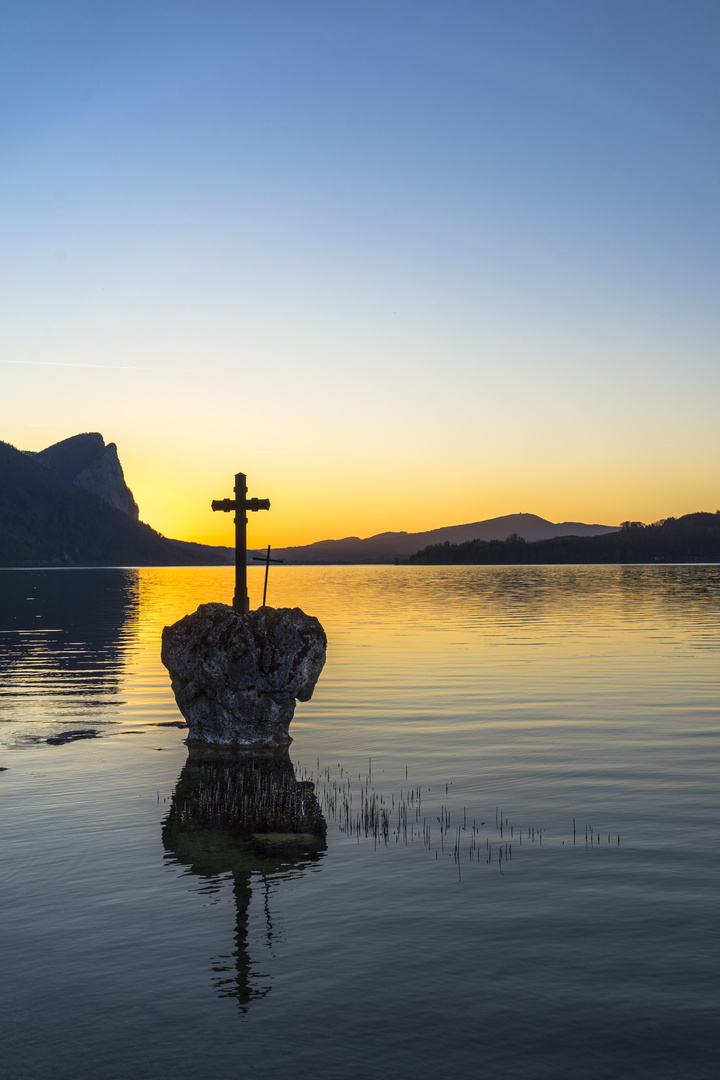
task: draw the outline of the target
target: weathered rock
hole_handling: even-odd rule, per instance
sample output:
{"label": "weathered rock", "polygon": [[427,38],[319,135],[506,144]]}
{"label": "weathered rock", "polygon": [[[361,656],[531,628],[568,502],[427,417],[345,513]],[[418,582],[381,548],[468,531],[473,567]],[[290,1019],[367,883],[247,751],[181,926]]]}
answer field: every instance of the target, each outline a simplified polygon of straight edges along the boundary
{"label": "weathered rock", "polygon": [[240,746],[291,742],[288,727],[294,715],[295,700],[306,701],[310,699],[325,661],[326,636],[318,620],[299,609],[263,607],[245,614],[239,614],[226,604],[210,603],[163,630],[161,659],[169,671],[177,705],[190,726],[188,741]]}
{"label": "weathered rock", "polygon": [[75,476],[72,483],[97,495],[110,505],[122,511],[134,520],[139,520],[139,508],[125,480],[123,470],[118,456],[116,444],[110,443],[105,446],[103,453],[84,468]]}

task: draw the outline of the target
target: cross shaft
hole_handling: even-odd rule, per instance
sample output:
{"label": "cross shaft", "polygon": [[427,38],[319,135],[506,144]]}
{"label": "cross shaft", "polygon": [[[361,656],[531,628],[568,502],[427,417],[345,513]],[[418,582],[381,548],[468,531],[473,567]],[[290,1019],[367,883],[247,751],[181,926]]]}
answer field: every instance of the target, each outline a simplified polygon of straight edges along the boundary
{"label": "cross shaft", "polygon": [[239,613],[246,613],[250,611],[247,589],[247,524],[246,511],[268,510],[271,502],[267,499],[247,499],[246,474],[238,473],[235,477],[235,499],[212,500],[211,506],[213,511],[229,512],[235,510],[235,592],[232,608]]}

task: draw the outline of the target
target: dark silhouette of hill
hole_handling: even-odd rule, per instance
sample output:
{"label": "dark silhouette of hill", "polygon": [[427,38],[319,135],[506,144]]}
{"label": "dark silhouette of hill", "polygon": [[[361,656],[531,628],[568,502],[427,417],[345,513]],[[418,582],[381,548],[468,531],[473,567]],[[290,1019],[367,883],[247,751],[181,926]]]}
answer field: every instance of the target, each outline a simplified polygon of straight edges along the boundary
{"label": "dark silhouette of hill", "polygon": [[662,520],[650,525],[639,522],[624,522],[618,531],[596,536],[561,536],[529,543],[517,535],[512,535],[505,540],[475,540],[458,544],[447,543],[431,545],[411,556],[407,562],[414,564],[539,564],[720,562],[720,511],[713,513],[701,512]]}
{"label": "dark silhouette of hill", "polygon": [[499,517],[473,523],[446,527],[418,533],[386,532],[363,539],[352,537],[335,540],[325,540],[304,546],[273,549],[273,554],[288,563],[342,564],[347,563],[384,563],[407,559],[421,548],[431,545],[448,543],[457,544],[478,539],[487,541],[503,539],[515,533],[529,542],[564,535],[592,536],[617,531],[614,526],[568,522],[556,524],[532,514],[522,513]]}
{"label": "dark silhouette of hill", "polygon": [[64,440],[47,448],[36,455],[37,459],[64,479],[97,495],[109,504],[138,520],[139,510],[132,494],[126,483],[115,444],[111,443],[106,446],[100,433],[83,433]]}
{"label": "dark silhouette of hill", "polygon": [[[165,537],[127,513],[108,504],[103,498],[68,480],[42,462],[42,455],[26,454],[0,441],[0,566],[117,566],[213,564],[231,562],[230,549],[182,543]],[[63,450],[58,456],[60,468],[72,473],[76,458]],[[68,448],[74,453],[82,444]]]}
{"label": "dark silhouette of hill", "polygon": [[72,482],[77,475],[93,461],[97,459],[105,450],[105,441],[100,433],[82,433],[59,442],[39,452],[35,455],[41,462],[54,471],[64,479]]}

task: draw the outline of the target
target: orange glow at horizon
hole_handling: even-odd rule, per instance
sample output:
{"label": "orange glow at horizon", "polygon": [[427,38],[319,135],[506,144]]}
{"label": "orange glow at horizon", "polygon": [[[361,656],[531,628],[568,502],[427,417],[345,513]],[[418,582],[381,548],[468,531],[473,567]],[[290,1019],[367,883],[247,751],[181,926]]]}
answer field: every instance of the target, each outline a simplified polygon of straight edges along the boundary
{"label": "orange glow at horizon", "polygon": [[652,452],[637,452],[643,435],[639,425],[604,443],[582,438],[583,416],[568,412],[561,435],[537,438],[537,431],[504,442],[498,429],[461,431],[453,416],[436,425],[432,445],[421,445],[417,434],[402,446],[394,432],[378,431],[373,445],[349,427],[346,440],[334,439],[328,452],[321,437],[313,445],[309,439],[285,453],[258,453],[252,446],[264,445],[258,433],[241,441],[220,427],[209,436],[190,442],[179,430],[187,417],[173,418],[164,431],[137,407],[119,419],[101,415],[92,427],[84,416],[51,430],[44,428],[8,432],[10,442],[22,449],[36,450],[93,427],[116,444],[127,482],[140,508],[140,519],[170,538],[213,545],[234,546],[233,513],[212,512],[213,499],[233,498],[234,470],[246,472],[249,497],[269,498],[271,509],[248,514],[248,545],[253,548],[297,546],[349,536],[366,537],[384,532],[420,532],[518,513],[532,513],[551,521],[614,525],[629,519],[650,523],[661,518],[720,508],[713,444],[715,428],[698,412],[693,433],[694,468],[690,469],[671,441],[653,444]]}
{"label": "orange glow at horizon", "polygon": [[[298,546],[348,536],[365,537],[388,531],[420,532],[518,513],[532,513],[554,522],[574,521],[592,524],[616,525],[627,519],[649,522],[696,511],[719,509],[704,495],[702,481],[690,486],[683,477],[665,485],[653,485],[649,478],[635,478],[624,489],[598,481],[591,485],[568,482],[565,491],[559,482],[541,487],[533,476],[505,485],[500,479],[482,486],[463,477],[436,489],[437,494],[428,499],[426,486],[415,477],[406,477],[400,499],[391,481],[385,488],[370,477],[363,488],[357,483],[343,487],[320,479],[300,489],[279,471],[274,477],[248,478],[248,497],[270,498],[270,511],[248,512],[248,546],[253,548]],[[152,477],[134,477],[126,470],[126,476],[140,507],[140,517],[165,535],[178,539],[216,545],[234,546],[234,514],[211,511],[211,499],[233,498],[233,473],[223,481],[211,483],[199,475],[176,489],[154,482]]]}

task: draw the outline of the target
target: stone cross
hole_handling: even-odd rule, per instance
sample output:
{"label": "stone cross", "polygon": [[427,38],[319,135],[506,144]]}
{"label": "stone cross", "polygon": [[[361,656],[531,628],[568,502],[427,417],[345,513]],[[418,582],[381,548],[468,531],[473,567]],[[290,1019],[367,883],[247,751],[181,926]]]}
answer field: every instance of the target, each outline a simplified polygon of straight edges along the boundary
{"label": "stone cross", "polygon": [[255,511],[270,509],[270,501],[266,499],[247,499],[246,474],[238,473],[235,477],[235,499],[213,500],[211,506],[213,511],[236,511],[235,522],[235,571],[235,593],[232,606],[235,611],[242,614],[250,612],[249,599],[247,591],[247,519],[245,515],[246,510]]}

